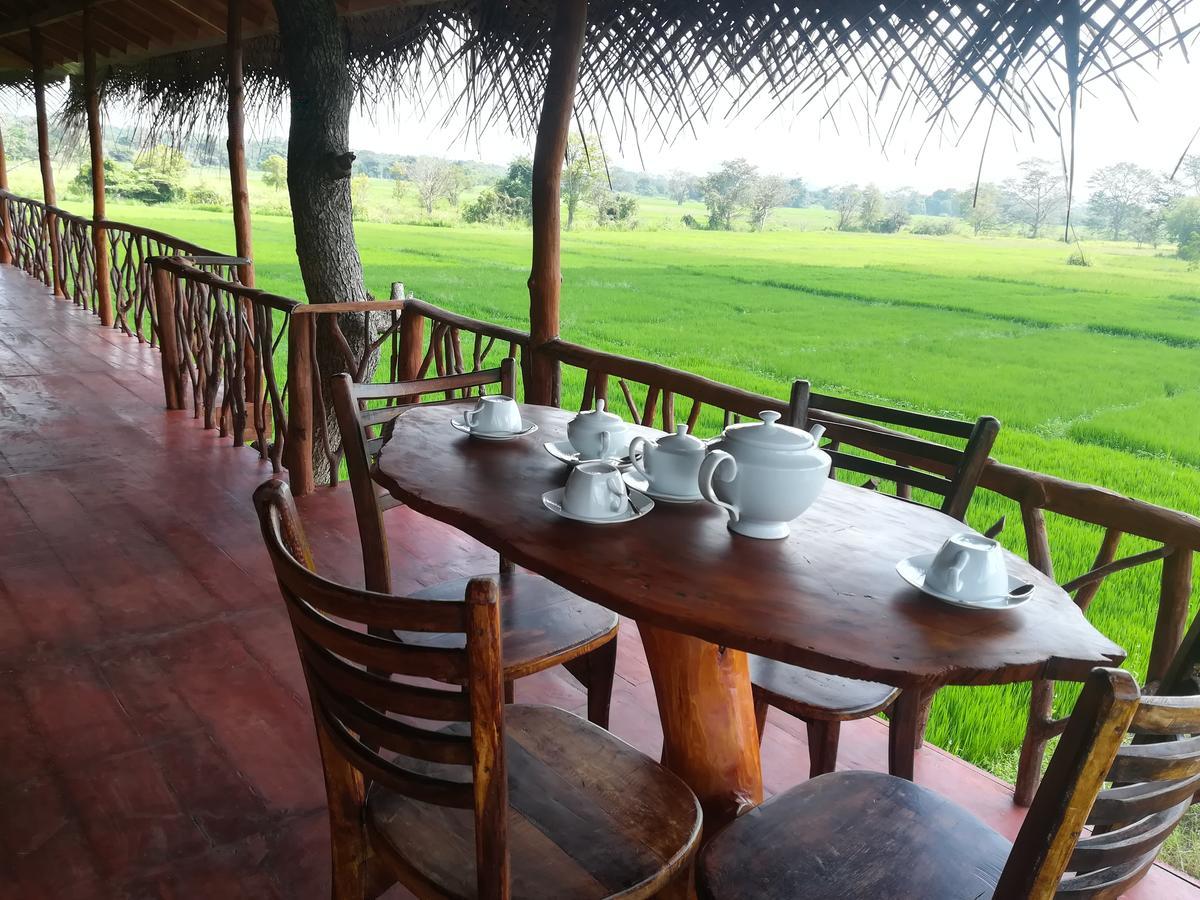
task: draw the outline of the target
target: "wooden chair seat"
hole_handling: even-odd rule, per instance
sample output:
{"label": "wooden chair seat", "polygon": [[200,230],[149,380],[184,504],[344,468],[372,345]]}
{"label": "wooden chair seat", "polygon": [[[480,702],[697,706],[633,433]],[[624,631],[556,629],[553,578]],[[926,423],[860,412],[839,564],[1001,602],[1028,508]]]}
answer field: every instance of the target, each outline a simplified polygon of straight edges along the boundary
{"label": "wooden chair seat", "polygon": [[[618,628],[618,616],[610,610],[587,601],[542,577],[526,573],[515,572],[490,575],[499,585],[504,678],[510,681],[574,660],[615,639]],[[410,594],[413,599],[460,601],[471,578],[464,578],[436,585]],[[463,634],[436,634],[401,632],[397,634],[405,643],[436,647],[463,647]]]}
{"label": "wooden chair seat", "polygon": [[[701,812],[694,795],[679,778],[606,731],[574,715],[550,706],[506,706],[504,716],[509,801],[508,832],[512,897],[643,897],[655,894],[689,861],[699,839]],[[408,885],[424,884],[433,895],[460,898],[476,897],[475,822],[472,810],[431,805],[376,785],[368,794],[366,815],[373,849],[414,878]]]}
{"label": "wooden chair seat", "polygon": [[905,779],[874,772],[858,771],[823,775],[775,797],[731,823],[706,846],[698,866],[699,896],[713,900],[754,897],[763,900],[885,898],[990,898],[1010,855],[1011,843],[954,802]]}
{"label": "wooden chair seat", "polygon": [[812,716],[849,720],[873,715],[887,708],[899,693],[899,689],[887,685],[827,674],[761,657],[750,656],[750,670],[755,692],[769,696],[769,704],[800,718]]}

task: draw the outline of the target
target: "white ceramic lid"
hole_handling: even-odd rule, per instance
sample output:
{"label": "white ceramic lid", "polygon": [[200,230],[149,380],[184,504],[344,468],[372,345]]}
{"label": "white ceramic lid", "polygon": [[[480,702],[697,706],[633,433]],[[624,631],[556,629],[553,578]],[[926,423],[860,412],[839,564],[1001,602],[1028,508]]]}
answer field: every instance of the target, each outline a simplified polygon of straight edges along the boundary
{"label": "white ceramic lid", "polygon": [[601,430],[606,430],[617,424],[624,424],[620,416],[606,410],[606,405],[604,399],[596,399],[594,410],[579,412],[570,424],[576,424],[588,429]]}
{"label": "white ceramic lid", "polygon": [[809,432],[789,426],[778,424],[780,413],[768,410],[759,413],[760,422],[746,422],[728,426],[724,433],[724,439],[738,444],[782,451],[805,451],[813,448],[817,442]]}
{"label": "white ceramic lid", "polygon": [[691,435],[687,424],[678,424],[674,434],[668,435],[656,440],[655,445],[660,452],[682,455],[693,455],[705,453],[706,445],[702,440]]}

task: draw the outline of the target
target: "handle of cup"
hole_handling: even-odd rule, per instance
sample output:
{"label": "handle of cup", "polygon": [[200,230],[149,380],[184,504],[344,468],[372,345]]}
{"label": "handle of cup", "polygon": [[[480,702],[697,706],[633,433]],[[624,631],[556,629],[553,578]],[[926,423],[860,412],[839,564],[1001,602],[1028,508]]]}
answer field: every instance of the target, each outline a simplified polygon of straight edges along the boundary
{"label": "handle of cup", "polygon": [[964,550],[960,550],[956,556],[947,573],[948,577],[953,580],[952,589],[955,593],[963,590],[963,581],[962,576],[969,561],[969,554]]}
{"label": "handle of cup", "polygon": [[735,459],[725,451],[717,450],[711,450],[704,460],[698,473],[698,484],[701,494],[710,502],[728,512],[731,521],[738,522],[740,518],[740,510],[734,505],[721,500],[717,495],[713,487],[713,479],[719,469],[727,463],[730,470],[729,475],[722,475],[722,480],[728,482],[733,480],[737,475],[737,464]]}
{"label": "handle of cup", "polygon": [[645,455],[646,449],[649,443],[645,437],[641,436],[637,436],[632,439],[630,443],[628,452],[631,463],[634,469],[645,478],[649,481],[649,475],[645,465]]}
{"label": "handle of cup", "polygon": [[474,428],[479,412],[478,408],[475,409],[465,410],[463,414],[464,420],[469,428]]}
{"label": "handle of cup", "polygon": [[612,496],[610,502],[610,511],[615,513],[621,511],[626,495],[623,480],[619,473],[613,473],[608,480],[608,486]]}

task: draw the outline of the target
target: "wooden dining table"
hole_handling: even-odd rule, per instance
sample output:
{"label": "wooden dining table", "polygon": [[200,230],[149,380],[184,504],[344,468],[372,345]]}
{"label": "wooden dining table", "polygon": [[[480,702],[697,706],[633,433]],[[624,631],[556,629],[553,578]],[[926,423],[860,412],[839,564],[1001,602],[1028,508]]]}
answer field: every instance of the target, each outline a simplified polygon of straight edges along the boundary
{"label": "wooden dining table", "polygon": [[[523,404],[524,419],[539,425],[536,433],[504,442],[474,439],[450,427],[455,406],[439,405],[413,408],[402,415],[377,464],[375,480],[414,510],[458,528],[516,563],[637,622],[655,687],[664,736],[662,762],[691,785],[704,807],[707,831],[762,800],[762,776],[746,652],[835,674],[881,682],[903,688],[891,716],[893,740],[912,740],[922,705],[940,686],[1010,683],[1035,679],[1082,680],[1093,667],[1119,664],[1125,652],[1095,629],[1055,582],[1015,555],[1005,554],[1009,572],[1035,585],[1029,602],[1004,612],[953,608],[922,594],[900,579],[894,565],[905,556],[932,550],[966,526],[941,512],[831,479],[814,505],[792,524],[788,538],[759,541],[729,532],[726,512],[708,503],[659,504],[645,517],[619,524],[594,525],[564,519],[543,506],[542,494],[564,485],[569,469],[545,450],[543,442],[565,440],[571,411]],[[891,754],[894,762],[913,757],[910,752]]]}

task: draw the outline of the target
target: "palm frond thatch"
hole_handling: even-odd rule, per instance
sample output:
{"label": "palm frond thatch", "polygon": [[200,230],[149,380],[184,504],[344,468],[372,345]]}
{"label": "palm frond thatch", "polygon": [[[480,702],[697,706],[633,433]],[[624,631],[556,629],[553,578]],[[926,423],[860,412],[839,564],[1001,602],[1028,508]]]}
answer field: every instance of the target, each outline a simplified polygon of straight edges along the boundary
{"label": "palm frond thatch", "polygon": [[[875,135],[886,141],[901,120],[916,116],[935,128],[963,129],[976,119],[1001,115],[1022,131],[1043,122],[1060,134],[1071,124],[1080,93],[1100,79],[1120,84],[1124,69],[1144,66],[1172,47],[1186,50],[1198,26],[1188,18],[1191,0],[1036,0],[960,3],[937,0],[847,0],[785,4],[763,0],[591,0],[577,102],[578,115],[618,134],[655,134],[668,143],[695,120],[727,107],[735,112],[765,98],[777,107],[819,104],[829,112],[850,101],[860,104]],[[521,135],[534,129],[545,80],[553,0],[453,0],[423,5],[387,7],[345,19],[351,67],[364,103],[418,106],[435,91],[449,91],[453,116],[479,132],[500,122]],[[222,117],[224,104],[224,49],[215,46],[104,68],[105,102],[140,111],[145,121],[179,134]],[[278,108],[286,92],[276,37],[249,40],[246,49],[247,101],[253,108]],[[76,89],[67,116],[81,115],[82,99]]]}

